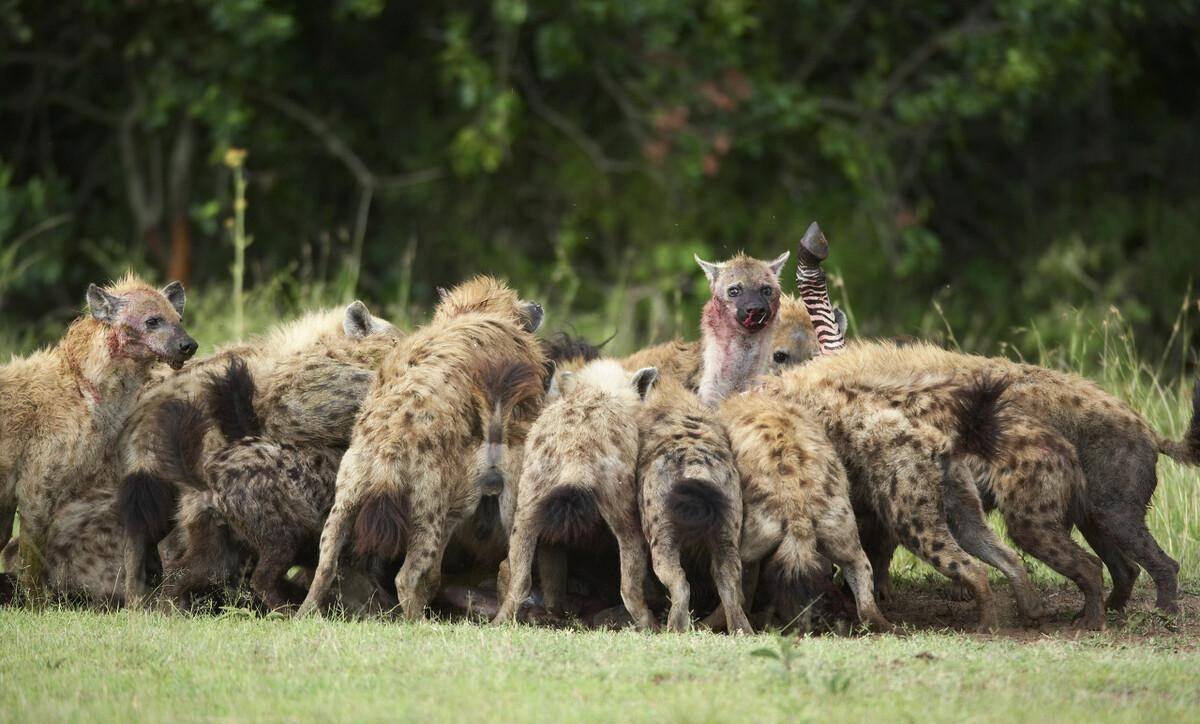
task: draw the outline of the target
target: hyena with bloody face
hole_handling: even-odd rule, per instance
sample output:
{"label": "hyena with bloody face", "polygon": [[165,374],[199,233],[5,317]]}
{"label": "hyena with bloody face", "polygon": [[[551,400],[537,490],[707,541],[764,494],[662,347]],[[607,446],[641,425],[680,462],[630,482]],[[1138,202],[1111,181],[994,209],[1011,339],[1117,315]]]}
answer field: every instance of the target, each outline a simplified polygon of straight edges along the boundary
{"label": "hyena with bloody face", "polygon": [[703,310],[701,320],[701,349],[702,365],[698,393],[703,403],[713,408],[732,393],[745,390],[752,380],[764,372],[771,350],[771,335],[761,333],[774,323],[780,307],[779,275],[790,254],[786,252],[767,264],[741,254],[723,263],[715,264],[695,258],[709,279],[711,297]]}
{"label": "hyena with bloody face", "polygon": [[[222,586],[238,575],[244,555],[237,547],[219,544],[226,535],[224,525],[204,501],[207,496],[164,470],[159,452],[161,410],[165,405],[202,399],[211,377],[224,375],[230,363],[241,359],[255,385],[253,404],[266,436],[277,443],[319,449],[319,455],[336,460],[345,447],[359,406],[383,357],[403,335],[385,320],[373,316],[361,301],[340,309],[315,312],[285,324],[248,343],[232,345],[207,358],[194,361],[178,374],[162,377],[146,387],[119,439],[124,475],[116,500],[124,531],[125,600],[133,606],[145,598],[152,570],[163,568],[194,581],[204,577]],[[204,425],[203,457],[229,444],[214,425]],[[207,567],[183,570],[174,558],[181,554],[180,548],[207,549],[207,556],[188,556],[193,565],[207,560]],[[165,566],[159,560],[159,543],[170,549]]]}
{"label": "hyena with bloody face", "polygon": [[41,582],[50,554],[48,535],[55,510],[104,480],[115,461],[115,436],[133,410],[138,393],[158,361],[179,369],[195,352],[198,344],[185,332],[181,320],[185,299],[183,287],[175,282],[159,291],[131,275],[108,287],[90,286],[87,293],[88,313],[71,324],[63,340],[53,348],[0,366],[0,426],[0,514],[5,544],[10,536],[14,508],[21,513],[20,558],[22,579],[32,587]]}
{"label": "hyena with bloody face", "polygon": [[[804,304],[792,295],[781,294],[779,309],[773,327],[766,371],[774,374],[789,366],[803,363],[822,353],[814,325]],[[626,370],[634,370],[651,365],[660,370],[660,379],[673,378],[692,391],[697,390],[700,384],[702,357],[700,340],[688,342],[678,339],[642,349],[620,360]],[[844,324],[844,316],[838,316]]]}
{"label": "hyena with bloody face", "polygon": [[[334,504],[321,534],[319,564],[300,614],[313,613],[323,604],[337,570],[339,559],[354,527],[357,531],[355,545],[360,551],[390,558],[402,553],[405,559],[395,580],[399,603],[408,618],[420,618],[440,581],[442,556],[460,523],[477,512],[482,494],[473,471],[479,434],[471,379],[485,359],[509,359],[542,368],[545,357],[532,333],[542,321],[541,306],[520,300],[516,293],[494,278],[478,277],[445,293],[430,324],[412,334],[386,359],[357,419],[350,444],[338,472]],[[526,427],[540,410],[540,396],[517,405],[510,420],[513,429]]]}
{"label": "hyena with bloody face", "polygon": [[492,623],[498,624],[514,620],[521,602],[529,595],[536,552],[547,607],[553,609],[565,587],[567,548],[600,541],[606,527],[616,539],[620,561],[620,593],[626,608],[640,629],[653,629],[657,625],[645,601],[643,588],[647,564],[646,541],[640,528],[636,482],[638,431],[630,422],[655,380],[658,372],[650,367],[630,374],[613,360],[600,360],[588,364],[577,373],[561,372],[554,382],[558,398],[548,404],[529,430],[517,493],[502,500],[502,517],[509,532],[508,585],[501,584],[502,604]]}

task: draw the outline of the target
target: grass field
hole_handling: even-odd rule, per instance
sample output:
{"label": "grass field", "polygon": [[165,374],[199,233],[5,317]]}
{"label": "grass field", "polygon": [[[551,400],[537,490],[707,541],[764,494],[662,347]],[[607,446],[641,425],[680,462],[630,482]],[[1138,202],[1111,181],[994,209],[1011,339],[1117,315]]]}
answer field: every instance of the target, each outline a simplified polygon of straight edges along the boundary
{"label": "grass field", "polygon": [[[1195,720],[1200,702],[1200,649],[1196,626],[1167,627],[1153,617],[1132,614],[1120,629],[1077,637],[1065,624],[1066,609],[1040,631],[1011,630],[992,636],[922,629],[899,635],[809,637],[786,643],[774,636],[734,637],[704,633],[680,635],[510,627],[496,629],[470,624],[264,619],[236,615],[201,617],[53,610],[42,612],[0,609],[0,721],[227,720],[351,720],[724,721],[867,720],[958,721],[1148,721]],[[933,605],[927,597],[914,595],[897,618],[919,617]],[[943,602],[953,613],[947,622],[963,624],[970,605]],[[1184,622],[1197,619],[1197,596],[1186,594]],[[790,650],[787,662],[762,654]],[[1075,594],[1061,593],[1073,607]]]}

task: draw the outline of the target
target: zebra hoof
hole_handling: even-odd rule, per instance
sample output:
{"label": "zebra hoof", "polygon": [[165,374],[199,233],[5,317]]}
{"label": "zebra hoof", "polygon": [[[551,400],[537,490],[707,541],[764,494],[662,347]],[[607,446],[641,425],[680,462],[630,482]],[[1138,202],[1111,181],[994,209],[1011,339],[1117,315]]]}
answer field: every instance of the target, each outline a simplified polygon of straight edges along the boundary
{"label": "zebra hoof", "polygon": [[808,228],[800,242],[798,255],[801,263],[810,266],[819,266],[828,256],[828,242],[815,220]]}

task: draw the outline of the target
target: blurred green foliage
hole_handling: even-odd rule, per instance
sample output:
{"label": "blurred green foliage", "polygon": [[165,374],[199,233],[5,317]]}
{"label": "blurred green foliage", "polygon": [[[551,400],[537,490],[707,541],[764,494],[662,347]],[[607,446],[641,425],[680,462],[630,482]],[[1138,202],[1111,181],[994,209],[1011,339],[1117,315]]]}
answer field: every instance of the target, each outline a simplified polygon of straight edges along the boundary
{"label": "blurred green foliage", "polygon": [[1116,305],[1144,344],[1160,349],[1196,302],[1190,281],[1200,265],[1200,92],[1200,4],[1189,0],[1032,0],[879,2],[836,0],[666,2],[615,0],[406,3],[371,0],[295,3],[260,0],[0,0],[0,310],[5,336],[27,344],[52,335],[78,307],[85,283],[135,267],[160,279],[172,274],[216,295],[233,256],[226,222],[233,214],[226,149],[248,149],[248,281],[294,307],[363,295],[403,318],[434,299],[434,288],[479,271],[494,271],[547,302],[552,326],[572,322],[590,334],[618,334],[617,348],[678,333],[691,334],[705,290],[690,254],[719,258],[741,248],[765,257],[793,247],[810,220],[819,219],[831,240],[838,296],[852,308],[857,333],[938,335],[953,328],[962,346],[982,350],[1005,338],[1027,353],[1067,341],[1080,316],[1097,321]]}

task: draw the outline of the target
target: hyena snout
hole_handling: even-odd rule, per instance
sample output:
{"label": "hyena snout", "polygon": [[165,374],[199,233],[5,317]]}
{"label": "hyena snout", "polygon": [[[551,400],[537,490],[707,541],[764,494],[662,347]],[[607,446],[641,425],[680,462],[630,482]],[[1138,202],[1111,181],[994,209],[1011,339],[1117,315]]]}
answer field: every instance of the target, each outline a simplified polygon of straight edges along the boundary
{"label": "hyena snout", "polygon": [[736,309],[735,318],[740,325],[750,331],[757,331],[763,329],[772,319],[772,310],[765,300],[749,300],[745,303],[739,303]]}
{"label": "hyena snout", "polygon": [[505,477],[502,471],[496,467],[492,467],[487,470],[477,479],[476,483],[480,491],[483,496],[498,496],[503,492],[505,484]]}
{"label": "hyena snout", "polygon": [[178,370],[198,351],[198,343],[181,328],[177,334],[173,336],[166,346],[166,360],[172,368]]}
{"label": "hyena snout", "polygon": [[541,325],[544,318],[544,309],[541,304],[535,301],[525,301],[522,305],[520,311],[522,326],[530,333],[536,332]]}

